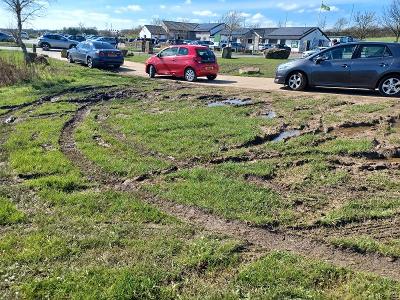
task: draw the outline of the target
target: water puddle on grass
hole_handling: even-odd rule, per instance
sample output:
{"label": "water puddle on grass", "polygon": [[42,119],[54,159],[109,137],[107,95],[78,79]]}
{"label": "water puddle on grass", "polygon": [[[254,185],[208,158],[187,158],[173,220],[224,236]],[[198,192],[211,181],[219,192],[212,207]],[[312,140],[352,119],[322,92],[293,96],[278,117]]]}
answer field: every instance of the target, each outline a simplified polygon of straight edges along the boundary
{"label": "water puddle on grass", "polygon": [[214,102],[208,103],[208,107],[213,107],[226,106],[230,105],[231,106],[244,106],[253,104],[253,102],[252,100],[244,99],[226,99],[228,100]]}
{"label": "water puddle on grass", "polygon": [[283,141],[287,139],[292,137],[296,137],[300,135],[301,133],[301,131],[299,130],[288,130],[281,132],[281,133],[270,141],[274,142],[278,142]]}
{"label": "water puddle on grass", "polygon": [[276,112],[272,111],[269,112],[261,114],[261,118],[266,119],[273,119],[277,117],[277,116]]}
{"label": "water puddle on grass", "polygon": [[364,136],[374,130],[374,128],[373,127],[365,126],[356,126],[352,127],[344,127],[335,129],[330,132],[330,133],[334,135],[347,137]]}

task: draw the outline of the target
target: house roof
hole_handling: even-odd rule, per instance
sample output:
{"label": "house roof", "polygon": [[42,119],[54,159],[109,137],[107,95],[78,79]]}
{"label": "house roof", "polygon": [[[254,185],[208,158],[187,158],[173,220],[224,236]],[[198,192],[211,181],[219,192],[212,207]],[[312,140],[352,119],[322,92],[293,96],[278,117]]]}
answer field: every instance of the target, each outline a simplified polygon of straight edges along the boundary
{"label": "house roof", "polygon": [[[232,36],[241,36],[245,35],[253,30],[250,28],[241,28],[232,32]],[[225,29],[220,32],[221,35],[228,35],[229,33],[229,31]]]}
{"label": "house roof", "polygon": [[258,35],[263,38],[270,34],[272,32],[278,29],[279,28],[255,28],[253,31]]}
{"label": "house roof", "polygon": [[155,25],[144,25],[144,27],[146,27],[151,34],[158,35],[165,35],[166,33],[165,29],[161,26]]}
{"label": "house roof", "polygon": [[199,24],[195,27],[194,31],[199,32],[206,32],[210,31],[215,28],[221,25],[223,25],[223,23],[201,23],[203,24]]}
{"label": "house roof", "polygon": [[194,29],[200,24],[194,23],[181,22],[171,21],[163,21],[164,26],[169,30],[176,31],[194,31]]}
{"label": "house roof", "polygon": [[316,30],[321,30],[317,27],[282,27],[270,32],[267,36],[268,38],[275,39],[293,39],[295,40],[300,39],[312,32]]}

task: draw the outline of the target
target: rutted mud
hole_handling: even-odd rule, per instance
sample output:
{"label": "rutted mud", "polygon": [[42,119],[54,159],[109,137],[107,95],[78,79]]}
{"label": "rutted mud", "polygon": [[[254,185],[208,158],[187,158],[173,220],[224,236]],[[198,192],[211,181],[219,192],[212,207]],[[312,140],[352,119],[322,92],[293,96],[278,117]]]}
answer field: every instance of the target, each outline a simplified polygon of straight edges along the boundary
{"label": "rutted mud", "polygon": [[103,184],[107,188],[115,189],[128,192],[133,191],[138,192],[144,201],[153,205],[165,212],[186,221],[197,225],[203,227],[209,231],[227,235],[247,241],[268,251],[273,250],[282,250],[291,251],[297,254],[314,258],[326,261],[342,267],[350,267],[355,270],[370,272],[395,279],[400,281],[400,261],[394,261],[390,262],[386,258],[379,255],[371,254],[362,255],[358,253],[347,251],[330,246],[311,238],[282,232],[273,232],[266,229],[251,226],[243,222],[227,220],[195,207],[183,205],[157,198],[140,190],[137,182],[133,182],[122,178],[113,177],[104,172],[83,156],[76,147],[73,137],[74,130],[84,119],[89,112],[89,103],[79,109],[70,121],[66,123],[62,131],[59,143],[64,154],[87,176],[91,179]]}

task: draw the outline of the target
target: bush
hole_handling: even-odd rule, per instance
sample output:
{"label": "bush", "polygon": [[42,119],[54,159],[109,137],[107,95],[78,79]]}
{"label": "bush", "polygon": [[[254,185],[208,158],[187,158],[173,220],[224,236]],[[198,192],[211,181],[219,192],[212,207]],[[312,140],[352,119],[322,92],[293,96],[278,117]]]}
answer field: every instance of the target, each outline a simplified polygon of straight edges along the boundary
{"label": "bush", "polygon": [[290,55],[291,51],[284,49],[269,49],[265,51],[264,52],[264,57],[270,59],[288,59]]}

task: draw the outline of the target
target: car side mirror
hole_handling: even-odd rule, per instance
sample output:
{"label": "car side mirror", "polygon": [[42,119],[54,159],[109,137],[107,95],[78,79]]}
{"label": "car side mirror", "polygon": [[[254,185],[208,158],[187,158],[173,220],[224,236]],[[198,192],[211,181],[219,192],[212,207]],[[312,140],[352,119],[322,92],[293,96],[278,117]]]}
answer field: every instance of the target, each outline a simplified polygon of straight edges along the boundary
{"label": "car side mirror", "polygon": [[326,60],[326,57],[322,56],[320,56],[316,58],[315,63],[315,64],[319,64]]}

